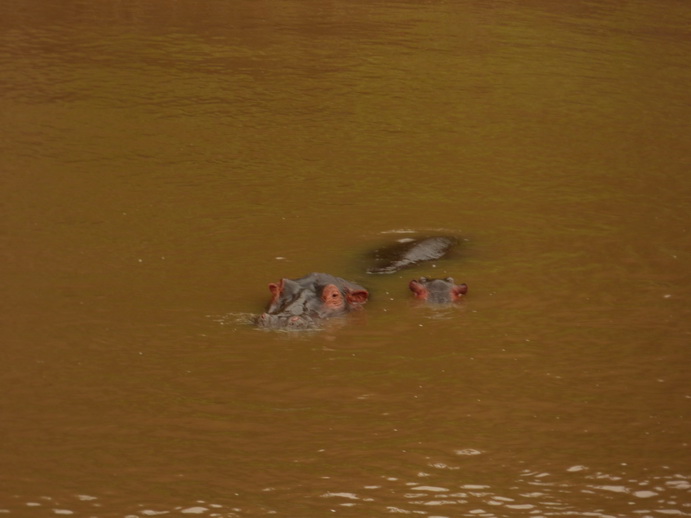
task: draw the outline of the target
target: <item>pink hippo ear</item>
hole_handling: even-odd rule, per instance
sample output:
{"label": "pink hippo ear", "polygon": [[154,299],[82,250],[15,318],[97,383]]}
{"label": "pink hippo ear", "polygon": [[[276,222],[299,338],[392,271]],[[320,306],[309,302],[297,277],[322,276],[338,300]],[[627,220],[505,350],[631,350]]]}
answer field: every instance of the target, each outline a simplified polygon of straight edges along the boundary
{"label": "pink hippo ear", "polygon": [[423,300],[427,300],[428,296],[429,296],[429,292],[425,286],[416,280],[411,280],[409,284],[409,288],[414,294],[416,298]]}
{"label": "pink hippo ear", "polygon": [[279,283],[271,283],[268,285],[269,289],[272,294],[272,301],[273,301],[277,300],[280,296],[280,295],[284,288],[284,283],[285,285],[284,279],[280,279]]}
{"label": "pink hippo ear", "polygon": [[347,292],[347,299],[350,304],[363,304],[367,302],[369,295],[367,291],[363,289],[361,290],[353,290]]}
{"label": "pink hippo ear", "polygon": [[467,284],[463,283],[464,284],[456,285],[452,288],[452,292],[456,299],[463,295],[464,295],[468,292],[468,288]]}

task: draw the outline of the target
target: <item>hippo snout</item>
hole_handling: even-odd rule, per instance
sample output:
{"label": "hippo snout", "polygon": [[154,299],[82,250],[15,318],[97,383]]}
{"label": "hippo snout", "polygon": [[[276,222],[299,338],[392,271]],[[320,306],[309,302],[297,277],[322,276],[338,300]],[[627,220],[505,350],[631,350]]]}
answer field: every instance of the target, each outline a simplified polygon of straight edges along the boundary
{"label": "hippo snout", "polygon": [[257,327],[268,329],[302,329],[314,327],[315,325],[314,321],[309,317],[302,315],[280,315],[264,313],[257,317]]}

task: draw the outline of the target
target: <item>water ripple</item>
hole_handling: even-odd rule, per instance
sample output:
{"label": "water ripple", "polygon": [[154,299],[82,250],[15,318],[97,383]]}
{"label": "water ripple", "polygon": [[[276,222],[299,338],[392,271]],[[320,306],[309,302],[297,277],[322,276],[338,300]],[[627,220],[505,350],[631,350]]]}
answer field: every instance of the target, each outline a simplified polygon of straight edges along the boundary
{"label": "water ripple", "polygon": [[[263,506],[257,508],[255,495],[234,495],[232,504],[199,500],[183,505],[153,505],[135,504],[127,509],[105,497],[83,494],[60,498],[42,495],[25,498],[16,497],[15,506],[0,506],[0,514],[11,516],[61,516],[80,515],[137,518],[168,515],[196,515],[208,518],[230,518],[271,514],[294,515],[289,493],[300,493],[300,506],[311,499],[313,507],[327,506],[329,513],[356,508],[359,515],[397,514],[426,516],[432,518],[471,517],[479,518],[520,517],[536,517],[653,518],[668,516],[691,517],[691,476],[678,473],[658,473],[644,479],[630,479],[623,473],[607,473],[590,469],[586,466],[574,466],[552,473],[543,471],[525,470],[516,474],[513,482],[500,491],[485,483],[448,483],[448,469],[443,467],[430,473],[419,473],[415,478],[425,477],[426,484],[383,474],[354,488],[336,487],[311,493],[305,486],[282,491],[272,487],[261,491]],[[614,480],[618,483],[602,483]]]}

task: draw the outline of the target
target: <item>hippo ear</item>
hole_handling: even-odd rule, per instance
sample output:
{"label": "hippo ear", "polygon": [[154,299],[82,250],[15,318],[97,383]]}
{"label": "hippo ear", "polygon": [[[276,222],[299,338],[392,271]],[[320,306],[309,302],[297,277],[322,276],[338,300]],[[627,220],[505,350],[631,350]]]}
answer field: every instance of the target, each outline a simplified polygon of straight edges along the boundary
{"label": "hippo ear", "polygon": [[459,285],[455,285],[452,291],[456,296],[466,295],[468,288],[467,284],[464,283]]}
{"label": "hippo ear", "polygon": [[284,289],[285,281],[286,280],[282,279],[277,283],[270,283],[268,286],[271,293],[274,301],[278,299]]}
{"label": "hippo ear", "polygon": [[362,289],[358,290],[347,291],[347,299],[349,303],[354,304],[364,304],[368,299],[369,295],[367,290]]}
{"label": "hippo ear", "polygon": [[[409,288],[415,295],[415,297],[423,300],[427,299],[429,295],[429,291],[425,288],[426,287],[417,280],[411,280],[409,284]],[[421,280],[425,279],[426,278],[421,278]]]}

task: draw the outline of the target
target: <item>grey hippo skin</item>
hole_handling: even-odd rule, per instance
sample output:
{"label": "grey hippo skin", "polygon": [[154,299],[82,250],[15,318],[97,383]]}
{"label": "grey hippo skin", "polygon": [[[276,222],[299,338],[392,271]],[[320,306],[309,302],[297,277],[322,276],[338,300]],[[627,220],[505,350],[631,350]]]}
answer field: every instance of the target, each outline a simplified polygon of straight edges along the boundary
{"label": "grey hippo skin", "polygon": [[318,328],[322,321],[329,318],[343,315],[353,310],[359,309],[370,298],[367,290],[361,286],[338,277],[322,273],[312,273],[298,279],[282,279],[277,283],[268,284],[272,297],[266,312],[257,318],[257,324],[260,328],[271,329],[309,329]]}

